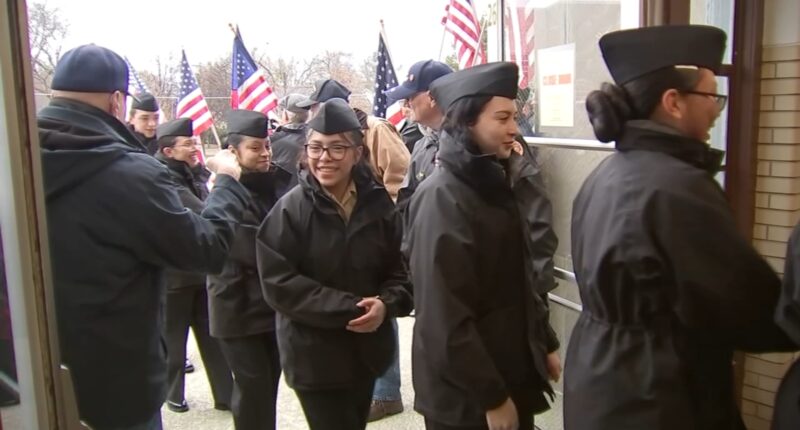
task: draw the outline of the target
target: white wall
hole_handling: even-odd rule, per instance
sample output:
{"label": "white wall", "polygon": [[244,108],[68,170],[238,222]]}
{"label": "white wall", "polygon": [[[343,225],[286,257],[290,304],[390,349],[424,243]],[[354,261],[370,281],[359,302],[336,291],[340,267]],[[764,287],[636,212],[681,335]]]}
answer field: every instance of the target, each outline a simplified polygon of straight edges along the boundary
{"label": "white wall", "polygon": [[780,45],[785,44],[800,43],[800,0],[765,0],[765,19],[763,45]]}

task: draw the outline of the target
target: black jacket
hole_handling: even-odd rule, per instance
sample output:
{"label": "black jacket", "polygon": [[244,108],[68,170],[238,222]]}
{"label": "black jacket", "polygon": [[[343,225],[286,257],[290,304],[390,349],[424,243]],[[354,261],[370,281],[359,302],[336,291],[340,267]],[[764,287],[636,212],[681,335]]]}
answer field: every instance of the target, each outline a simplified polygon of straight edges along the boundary
{"label": "black jacket", "polygon": [[[407,315],[412,307],[408,278],[400,254],[401,226],[392,201],[385,189],[377,184],[368,170],[359,166],[356,182],[357,202],[348,224],[343,221],[330,198],[323,192],[319,184],[307,170],[301,170],[299,176],[300,185],[294,188],[277,203],[262,224],[257,236],[257,252],[259,271],[266,300],[277,312],[277,334],[282,364],[289,386],[298,389],[345,388],[368,375],[376,377],[387,369],[392,359],[395,348],[393,329],[388,319]],[[355,305],[363,298],[380,296],[387,308],[386,320],[376,332],[367,334],[354,333],[346,330],[348,322],[362,315],[363,311]]]}
{"label": "black jacket", "polygon": [[[194,169],[184,162],[168,158],[159,150],[154,156],[166,166],[177,187],[177,193],[184,207],[200,215],[204,207],[204,200],[208,197],[209,191],[206,182],[208,178],[207,170],[200,164]],[[205,288],[205,273],[189,272],[167,269],[165,275],[167,289],[172,291],[187,288]]]}
{"label": "black jacket", "polygon": [[417,142],[411,155],[411,159],[408,170],[405,177],[398,194],[397,206],[403,211],[421,182],[432,174],[436,166],[436,156],[439,149],[439,131],[430,130],[430,132]]}
{"label": "black jacket", "polygon": [[494,156],[477,155],[477,148],[469,142],[457,142],[443,132],[438,157],[441,166],[420,185],[409,204],[406,224],[408,255],[414,289],[416,319],[412,357],[416,409],[428,419],[452,426],[485,426],[485,412],[499,406],[509,396],[530,401],[527,406],[538,412],[547,408],[543,393],[552,391],[547,380],[546,355],[559,347],[548,320],[549,313],[546,293],[554,287],[552,258],[557,246],[557,239],[551,226],[552,211],[550,203],[538,183],[536,171],[526,158],[515,154],[504,164]]}
{"label": "black jacket", "polygon": [[92,426],[113,428],[134,425],[152,417],[161,407],[166,395],[166,375],[165,349],[162,339],[164,290],[161,270],[166,267],[188,271],[219,272],[225,260],[233,233],[231,224],[240,217],[247,198],[247,191],[231,177],[221,174],[201,216],[184,208],[168,170],[154,158],[144,153],[133,134],[118,120],[98,109],[79,102],[56,98],[40,112],[38,122],[41,145],[50,249],[61,356],[72,372],[81,418]]}
{"label": "black jacket", "polygon": [[[785,263],[782,292],[776,314],[776,322],[787,334],[794,343],[794,350],[800,349],[800,223],[794,229],[789,241]],[[800,428],[800,359],[797,359],[784,377],[776,396],[772,430],[791,430]]]}
{"label": "black jacket", "polygon": [[409,153],[413,153],[414,149],[416,145],[424,136],[420,128],[419,123],[410,120],[406,120],[403,125],[399,132],[402,138],[404,143],[408,149]]}
{"label": "black jacket", "polygon": [[713,176],[719,170],[722,153],[701,142],[680,136],[672,129],[647,121],[630,121],[617,145],[618,152],[606,158],[586,180],[574,202],[572,224],[572,248],[574,265],[584,309],[572,333],[565,365],[565,430],[642,429],[745,429],[734,403],[731,362],[734,349],[761,351],[784,346],[787,342],[771,319],[781,285],[775,273],[738,231],[723,192]]}
{"label": "black jacket", "polygon": [[295,176],[297,175],[297,167],[306,142],[307,124],[288,124],[283,126],[278,127],[275,132],[270,138],[272,153],[272,162]]}
{"label": "black jacket", "polygon": [[236,225],[230,254],[221,273],[208,276],[210,331],[213,336],[219,338],[242,337],[275,330],[274,311],[269,307],[264,299],[257,270],[256,250],[256,233],[264,218],[280,197],[288,191],[288,186],[292,179],[292,175],[274,164],[270,172],[262,173],[243,173],[240,182],[248,189],[250,196],[249,201],[241,222]]}

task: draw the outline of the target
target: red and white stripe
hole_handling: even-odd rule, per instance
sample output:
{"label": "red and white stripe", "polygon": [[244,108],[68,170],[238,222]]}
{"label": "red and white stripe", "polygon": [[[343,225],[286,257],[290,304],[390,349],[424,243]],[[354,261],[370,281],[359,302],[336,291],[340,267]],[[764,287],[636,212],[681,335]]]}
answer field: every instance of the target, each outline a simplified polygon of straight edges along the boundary
{"label": "red and white stripe", "polygon": [[257,111],[267,114],[277,107],[278,103],[278,99],[274,92],[268,83],[262,70],[259,69],[242,84],[237,91],[238,103],[238,108],[241,109]]}
{"label": "red and white stripe", "polygon": [[176,110],[178,118],[190,118],[193,122],[194,135],[197,136],[212,127],[213,123],[213,119],[205,99],[199,87],[178,101]]}
{"label": "red and white stripe", "polygon": [[508,37],[508,44],[510,56],[510,61],[517,63],[520,68],[520,80],[519,84],[520,88],[526,88],[533,78],[535,57],[534,53],[535,43],[534,18],[534,11],[533,2],[526,0],[508,0],[505,13]]}
{"label": "red and white stripe", "polygon": [[386,114],[386,119],[398,129],[402,128],[403,123],[405,119],[405,115],[403,114],[402,107],[403,101],[398,101],[387,107]]}
{"label": "red and white stripe", "polygon": [[480,42],[482,35],[477,13],[473,3],[469,0],[451,0],[446,9],[446,18],[444,21],[446,31],[452,34],[454,38],[454,44],[459,62],[459,67],[462,69],[486,62],[486,56]]}

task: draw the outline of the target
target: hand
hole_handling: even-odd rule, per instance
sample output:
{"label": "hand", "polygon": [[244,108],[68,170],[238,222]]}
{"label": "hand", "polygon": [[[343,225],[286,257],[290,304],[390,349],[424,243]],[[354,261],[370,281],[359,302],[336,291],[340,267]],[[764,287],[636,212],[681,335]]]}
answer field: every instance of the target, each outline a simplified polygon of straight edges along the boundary
{"label": "hand", "polygon": [[208,169],[217,175],[226,174],[231,176],[238,180],[240,178],[241,168],[238,162],[235,154],[233,154],[231,150],[227,149],[219,152],[213,157],[208,160],[206,164]]}
{"label": "hand", "polygon": [[547,355],[547,364],[548,372],[550,377],[553,382],[558,382],[560,378],[562,370],[561,362],[558,353],[554,352]]}
{"label": "hand", "polygon": [[384,303],[379,298],[375,297],[376,298],[363,298],[357,305],[358,307],[365,309],[365,314],[349,322],[346,329],[357,333],[370,333],[376,331],[383,322],[386,315],[386,308]]}
{"label": "hand", "polygon": [[519,427],[518,414],[516,407],[512,399],[509,397],[502,405],[497,408],[486,412],[486,421],[490,430],[518,430]]}

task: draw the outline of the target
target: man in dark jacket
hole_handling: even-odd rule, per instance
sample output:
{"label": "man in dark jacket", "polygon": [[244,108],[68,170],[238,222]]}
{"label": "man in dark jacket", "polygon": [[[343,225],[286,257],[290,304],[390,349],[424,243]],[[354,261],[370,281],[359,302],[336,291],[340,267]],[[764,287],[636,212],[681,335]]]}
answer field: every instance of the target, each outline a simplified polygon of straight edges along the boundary
{"label": "man in dark jacket", "polygon": [[241,182],[249,191],[248,204],[241,221],[235,225],[235,232],[230,254],[220,274],[209,276],[208,284],[211,321],[211,334],[218,339],[235,377],[232,411],[236,430],[274,430],[276,422],[276,402],[281,370],[275,333],[275,315],[263,297],[255,257],[256,233],[260,224],[275,203],[287,189],[294,175],[270,163],[269,141],[267,137],[267,117],[259,112],[235,109],[229,113],[227,142],[242,167]]}
{"label": "man in dark jacket", "polygon": [[157,101],[153,95],[149,93],[141,93],[133,101],[131,105],[131,111],[129,115],[129,128],[134,134],[146,149],[148,154],[155,155],[158,150],[156,135],[156,130],[160,119],[159,106]]}
{"label": "man in dark jacket", "polygon": [[113,51],[93,45],[83,45],[64,54],[54,71],[52,102],[39,113],[38,123],[41,146],[51,260],[61,357],[73,377],[81,419],[96,429],[161,429],[160,410],[166,395],[166,361],[162,336],[164,296],[162,270],[166,267],[189,271],[214,272],[221,270],[233,235],[231,224],[240,219],[248,194],[238,181],[239,169],[235,161],[224,155],[208,161],[216,167],[217,181],[201,216],[184,208],[167,168],[144,152],[140,144],[123,123],[129,71],[123,59]]}
{"label": "man in dark jacket", "polygon": [[[216,340],[209,335],[208,297],[206,291],[206,274],[171,270],[166,270],[167,291],[166,306],[166,334],[169,388],[167,406],[172,412],[185,412],[190,409],[184,397],[186,344],[190,326],[192,328],[211,388],[216,410],[229,410],[233,383],[230,369]],[[192,119],[180,118],[161,125],[157,128],[157,139],[159,150],[155,155],[158,160],[165,164],[178,187],[178,193],[184,206],[196,213],[201,213],[209,191],[206,183],[208,179],[205,168],[199,163],[197,144],[193,136]]]}
{"label": "man in dark jacket", "polygon": [[281,124],[270,138],[272,153],[272,162],[281,168],[296,176],[298,163],[306,141],[307,128],[306,123],[310,114],[308,110],[296,105],[309,98],[299,94],[291,94],[284,97],[279,101],[280,117]]}
{"label": "man in dark jacket", "polygon": [[387,91],[387,96],[394,100],[405,100],[412,112],[412,118],[418,125],[424,137],[415,144],[408,170],[399,193],[398,205],[403,208],[420,183],[426,178],[432,174],[436,163],[436,156],[439,146],[439,134],[444,118],[444,113],[430,94],[429,87],[433,81],[452,72],[451,68],[445,64],[434,60],[426,60],[415,63],[410,69],[407,80],[400,85]]}

